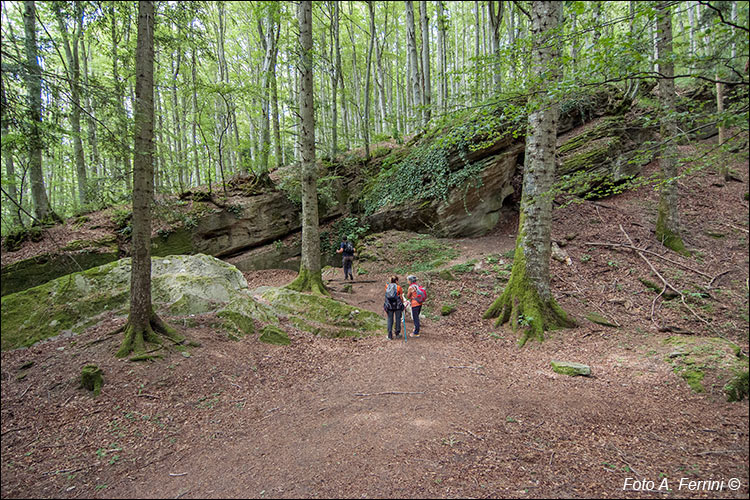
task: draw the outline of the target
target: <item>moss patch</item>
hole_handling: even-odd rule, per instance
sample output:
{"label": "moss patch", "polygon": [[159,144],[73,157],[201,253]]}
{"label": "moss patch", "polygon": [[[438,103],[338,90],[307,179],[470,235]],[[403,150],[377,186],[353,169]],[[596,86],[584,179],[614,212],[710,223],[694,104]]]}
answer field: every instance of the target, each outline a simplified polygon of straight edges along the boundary
{"label": "moss patch", "polygon": [[737,345],[720,338],[695,337],[684,335],[675,335],[664,339],[663,343],[675,347],[674,351],[669,354],[665,359],[672,367],[674,372],[684,380],[693,392],[699,393],[706,392],[707,388],[721,387],[723,392],[730,401],[741,399],[743,394],[743,381],[742,374],[745,373],[745,389],[747,386],[748,358],[741,355],[737,357]]}
{"label": "moss patch", "polygon": [[570,376],[590,376],[591,371],[589,366],[581,363],[552,360],[550,364],[554,372]]}
{"label": "moss patch", "polygon": [[447,316],[449,315],[456,310],[456,306],[453,304],[446,304],[441,307],[441,315],[443,316]]}
{"label": "moss patch", "polygon": [[618,327],[618,325],[614,324],[608,319],[594,312],[592,312],[586,315],[586,319],[596,324],[609,327]]}
{"label": "moss patch", "polygon": [[102,370],[97,365],[91,364],[83,367],[81,374],[81,387],[93,392],[95,397],[99,395],[104,382],[103,381]]}
{"label": "moss patch", "polygon": [[286,332],[285,332],[278,327],[273,325],[267,325],[261,330],[261,334],[259,338],[260,341],[276,345],[289,345],[291,342]]}

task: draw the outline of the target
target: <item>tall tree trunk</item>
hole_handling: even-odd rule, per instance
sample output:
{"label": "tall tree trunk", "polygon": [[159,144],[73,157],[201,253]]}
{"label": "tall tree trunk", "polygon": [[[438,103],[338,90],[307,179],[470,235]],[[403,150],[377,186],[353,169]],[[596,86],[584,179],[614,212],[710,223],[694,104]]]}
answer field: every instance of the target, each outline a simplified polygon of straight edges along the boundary
{"label": "tall tree trunk", "polygon": [[447,55],[446,46],[446,15],[444,9],[444,5],[442,0],[437,0],[437,14],[438,32],[437,37],[439,73],[438,79],[439,91],[438,93],[440,110],[444,113],[447,109],[448,105],[447,80],[447,63],[446,59]]}
{"label": "tall tree trunk", "polygon": [[72,37],[72,46],[65,19],[59,3],[54,5],[55,13],[62,39],[67,61],[66,73],[71,91],[71,108],[70,121],[73,135],[72,140],[74,148],[74,155],[76,167],[79,203],[84,207],[88,200],[87,174],[85,165],[80,118],[81,114],[80,83],[79,42],[81,36],[83,15],[81,2],[74,2],[75,26]]}
{"label": "tall tree trunk", "polygon": [[278,55],[278,43],[281,30],[276,16],[274,16],[274,22],[276,25],[273,56],[271,67],[271,73],[270,77],[271,87],[271,102],[272,108],[271,112],[273,133],[274,139],[276,167],[278,168],[283,165],[283,158],[279,118],[279,111],[278,96],[276,68]]}
{"label": "tall tree trunk", "polygon": [[491,30],[491,45],[493,52],[492,57],[493,79],[493,85],[495,92],[500,92],[502,87],[501,45],[500,40],[500,28],[502,24],[504,12],[504,1],[498,1],[497,12],[494,6],[495,2],[490,0],[489,5],[489,10]]}
{"label": "tall tree trunk", "polygon": [[365,145],[365,159],[370,160],[370,138],[369,134],[370,126],[370,103],[371,75],[372,59],[375,40],[375,15],[372,0],[367,2],[369,14],[370,26],[370,37],[366,68],[366,77],[364,102],[365,106],[364,115],[363,137]]}
{"label": "tall tree trunk", "polygon": [[124,357],[135,351],[141,358],[145,357],[145,342],[163,343],[156,333],[160,333],[178,344],[184,340],[175,330],[168,326],[153,312],[151,296],[151,204],[153,193],[154,121],[154,45],[153,41],[154,25],[154,1],[141,1],[139,3],[136,63],[135,135],[133,184],[132,249],[131,283],[129,316],[123,341],[116,355],[118,357]]}
{"label": "tall tree trunk", "polygon": [[28,98],[29,119],[28,124],[29,171],[30,175],[32,198],[34,205],[35,223],[47,223],[50,219],[59,220],[58,216],[52,211],[45,187],[42,166],[42,143],[41,124],[42,120],[41,71],[38,61],[36,35],[36,15],[35,2],[31,0],[25,0],[24,7],[25,48],[27,68],[24,74]]}
{"label": "tall tree trunk", "polygon": [[431,120],[431,96],[432,92],[431,79],[430,52],[429,19],[427,11],[427,2],[424,0],[420,0],[420,12],[422,35],[422,60],[424,88],[424,116],[423,120],[426,125]]}
{"label": "tall tree trunk", "polygon": [[339,34],[339,20],[340,16],[339,7],[339,2],[334,0],[328,4],[332,9],[331,18],[332,43],[331,46],[331,60],[334,61],[330,77],[331,77],[332,98],[331,96],[332,108],[331,140],[330,149],[330,156],[333,161],[337,153],[338,131],[338,89],[340,61]]}
{"label": "tall tree trunk", "polygon": [[[407,49],[409,57],[409,79],[412,97],[413,107],[411,115],[415,123],[412,127],[416,126],[420,117],[424,117],[422,111],[423,103],[420,80],[418,59],[415,26],[412,0],[405,0],[406,11],[407,33]],[[421,125],[424,125],[424,121],[422,121]]]}
{"label": "tall tree trunk", "polygon": [[681,234],[677,185],[677,147],[674,140],[678,132],[677,126],[675,122],[676,104],[676,96],[674,78],[674,64],[672,60],[672,29],[671,8],[668,2],[660,2],[657,7],[657,27],[658,67],[662,77],[658,82],[659,98],[661,105],[661,139],[662,143],[659,160],[663,181],[660,191],[656,229],[656,238],[667,247],[679,253],[689,254],[684,245]]}
{"label": "tall tree trunk", "polygon": [[274,63],[277,37],[275,33],[276,27],[276,23],[273,9],[268,7],[266,15],[267,31],[264,30],[262,20],[258,18],[258,28],[259,34],[265,53],[262,72],[263,76],[262,86],[261,109],[262,111],[261,130],[260,172],[264,172],[268,170],[268,158],[271,148],[270,127],[271,89],[273,72],[272,67]]}
{"label": "tall tree trunk", "polygon": [[196,131],[198,119],[197,82],[196,46],[193,46],[191,52],[191,69],[192,91],[192,141],[194,169],[196,182],[196,186],[201,184],[201,174],[200,170],[197,140],[197,135]]}
{"label": "tall tree trunk", "polygon": [[[21,201],[18,196],[17,182],[12,150],[8,150],[3,153],[6,172],[6,182],[4,182],[4,195],[5,193],[13,206],[9,209],[13,215],[13,220],[16,225],[23,228],[23,223],[21,215]],[[5,89],[4,79],[0,79],[0,123],[2,142],[5,142],[6,135],[9,133],[9,120],[10,114]]]}
{"label": "tall tree trunk", "polygon": [[[104,167],[101,162],[98,146],[98,141],[96,127],[96,122],[94,118],[90,92],[85,92],[84,107],[85,106],[88,138],[91,154],[90,159],[90,163],[92,167],[92,173],[96,176],[104,177],[106,175]],[[83,59],[83,73],[84,85],[88,90],[89,86],[89,80],[88,61],[90,54],[90,45],[87,51],[86,46],[83,42],[82,47],[84,50]]]}
{"label": "tall tree trunk", "polygon": [[530,338],[543,339],[545,330],[575,325],[551,296],[549,262],[551,247],[551,229],[556,140],[559,111],[559,104],[549,90],[561,77],[559,67],[559,34],[555,32],[562,18],[562,3],[555,1],[539,1],[531,3],[531,34],[534,46],[532,53],[532,74],[537,75],[536,92],[531,93],[523,182],[523,188],[514,261],[510,279],[504,291],[484,314],[485,319],[497,317],[496,326],[509,321],[513,330],[520,328],[525,330],[519,342],[522,346]]}
{"label": "tall tree trunk", "polygon": [[186,188],[186,166],[183,160],[182,130],[180,117],[183,113],[180,110],[178,95],[178,81],[181,63],[181,51],[178,47],[176,55],[174,53],[171,60],[172,72],[172,115],[174,126],[174,136],[176,164],[178,175],[178,179],[180,192],[184,192]]}
{"label": "tall tree trunk", "polygon": [[299,275],[288,287],[300,291],[310,291],[316,294],[327,294],[321,275],[317,185],[317,168],[315,154],[315,129],[314,116],[312,47],[313,49],[312,24],[312,1],[302,0],[298,8],[301,82],[299,108],[301,127],[299,140],[302,158],[302,251]]}
{"label": "tall tree trunk", "polygon": [[482,86],[483,74],[482,69],[482,65],[480,61],[481,54],[480,49],[480,4],[478,0],[474,0],[474,31],[475,39],[474,62],[474,84],[472,90],[475,103],[480,101],[480,90]]}

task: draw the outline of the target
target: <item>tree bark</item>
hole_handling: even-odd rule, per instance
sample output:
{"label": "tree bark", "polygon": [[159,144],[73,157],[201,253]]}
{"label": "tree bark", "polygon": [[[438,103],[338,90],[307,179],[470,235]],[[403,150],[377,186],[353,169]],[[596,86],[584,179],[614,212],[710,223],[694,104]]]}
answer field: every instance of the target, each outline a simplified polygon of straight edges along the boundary
{"label": "tree bark", "polygon": [[438,25],[437,42],[439,72],[437,80],[439,89],[438,94],[438,105],[443,114],[447,109],[447,75],[446,52],[446,21],[443,2],[442,0],[437,0],[437,27]]}
{"label": "tree bark", "polygon": [[[9,149],[3,153],[6,172],[6,179],[4,192],[7,196],[12,206],[10,210],[13,215],[13,220],[16,225],[23,228],[23,223],[21,215],[21,201],[18,196],[17,182],[13,157],[13,151]],[[10,113],[6,96],[4,79],[0,79],[0,110],[3,110],[0,114],[0,124],[2,141],[5,142],[6,135],[9,133],[9,121]]]}
{"label": "tree bark", "polygon": [[[85,92],[84,104],[87,118],[86,120],[88,136],[88,140],[91,152],[90,161],[91,168],[94,175],[104,177],[106,174],[104,167],[101,162],[98,146],[98,141],[96,127],[96,122],[94,119],[90,92]],[[88,50],[86,50],[86,44],[82,42],[82,47],[84,51],[82,60],[83,64],[83,73],[84,85],[87,89],[89,86],[89,80],[88,61],[90,54],[90,44]]]}
{"label": "tree bark", "polygon": [[367,1],[370,23],[370,37],[366,68],[366,77],[364,101],[364,116],[363,137],[365,145],[365,156],[366,160],[370,160],[370,138],[369,134],[370,124],[370,100],[372,58],[375,39],[375,15],[372,1]]}
{"label": "tree bark", "polygon": [[51,209],[45,187],[42,166],[42,143],[41,124],[42,120],[41,75],[41,69],[38,62],[36,35],[36,15],[35,2],[31,0],[25,0],[24,7],[25,48],[27,67],[24,75],[28,98],[28,107],[29,113],[28,128],[29,170],[31,185],[32,199],[34,204],[35,224],[39,224],[60,219]]}
{"label": "tree bark", "polygon": [[492,62],[493,74],[493,85],[495,92],[500,92],[502,85],[501,51],[500,36],[500,27],[502,24],[504,12],[504,1],[498,1],[497,13],[495,12],[494,1],[490,0],[489,4],[489,8],[491,31]]}
{"label": "tree bark", "polygon": [[674,64],[672,60],[672,31],[671,8],[667,2],[659,2],[657,9],[657,40],[658,68],[663,76],[658,82],[659,96],[662,110],[661,121],[661,147],[659,160],[663,182],[660,191],[656,229],[656,237],[665,246],[679,253],[689,254],[682,239],[679,212],[679,202],[677,188],[677,147],[674,141],[678,131],[674,116],[676,112],[676,96],[674,78]]}
{"label": "tree bark", "polygon": [[339,36],[339,19],[340,17],[338,1],[333,1],[328,4],[332,9],[332,14],[331,27],[333,42],[331,46],[331,59],[334,61],[331,73],[332,103],[332,117],[331,132],[330,157],[333,161],[337,153],[338,131],[338,90],[340,59]]}
{"label": "tree bark", "polygon": [[321,275],[317,185],[317,168],[315,154],[315,121],[314,116],[312,47],[313,49],[312,26],[312,1],[304,0],[299,3],[298,10],[300,57],[300,90],[299,111],[301,122],[301,127],[299,140],[302,159],[302,253],[298,277],[286,287],[300,291],[310,291],[316,294],[327,294]]}
{"label": "tree bark", "polygon": [[431,116],[431,96],[432,92],[431,79],[430,50],[429,23],[429,19],[427,11],[427,2],[424,0],[420,0],[420,12],[422,35],[422,60],[424,88],[424,107],[423,120],[425,124],[429,123]]}
{"label": "tree bark", "polygon": [[412,127],[425,115],[422,112],[423,103],[420,80],[418,58],[416,47],[416,36],[413,7],[411,0],[405,0],[406,11],[407,33],[407,48],[409,59],[409,79],[412,97],[412,109],[410,114],[415,123]]}
{"label": "tree bark", "polygon": [[184,339],[162,321],[153,311],[151,297],[151,202],[153,195],[154,119],[154,44],[153,40],[154,26],[154,1],[143,1],[139,2],[137,47],[136,58],[136,80],[134,166],[133,178],[132,255],[130,302],[129,318],[125,330],[125,336],[116,357],[125,357],[132,352],[141,353],[145,352],[145,342],[162,343],[156,333],[162,333],[175,342],[180,342]]}
{"label": "tree bark", "polygon": [[78,192],[78,196],[81,206],[85,206],[88,200],[88,185],[82,139],[81,124],[80,73],[79,43],[82,27],[82,2],[74,2],[75,22],[77,26],[74,29],[72,37],[72,46],[65,19],[59,3],[53,4],[58,25],[63,41],[63,45],[67,61],[66,72],[71,94],[71,108],[70,121],[73,134],[72,138],[76,168]]}
{"label": "tree bark", "polygon": [[554,1],[533,2],[531,8],[533,49],[532,54],[532,72],[538,79],[529,99],[528,133],[526,145],[522,195],[514,261],[510,279],[502,295],[498,297],[484,314],[485,318],[497,318],[496,326],[509,321],[513,331],[521,327],[524,331],[519,343],[523,345],[530,338],[543,340],[545,330],[574,326],[573,322],[554,300],[550,290],[549,262],[551,247],[550,238],[557,128],[559,116],[559,105],[548,89],[561,78],[559,67],[559,34],[557,30],[562,15],[562,3]]}

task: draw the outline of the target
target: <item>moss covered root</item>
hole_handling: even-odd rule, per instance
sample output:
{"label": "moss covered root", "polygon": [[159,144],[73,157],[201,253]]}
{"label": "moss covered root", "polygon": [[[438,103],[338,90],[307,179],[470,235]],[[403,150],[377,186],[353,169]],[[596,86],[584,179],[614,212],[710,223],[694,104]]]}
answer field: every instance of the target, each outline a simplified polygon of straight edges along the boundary
{"label": "moss covered root", "polygon": [[146,351],[146,342],[163,345],[161,336],[176,344],[180,344],[185,341],[185,337],[179,334],[176,330],[165,323],[159,316],[152,312],[148,323],[145,328],[136,327],[130,319],[124,329],[125,335],[122,343],[115,356],[119,358],[125,357],[132,353],[136,354],[136,358],[142,358]]}
{"label": "moss covered root", "polygon": [[296,279],[284,287],[299,292],[310,292],[319,295],[330,295],[323,283],[320,271],[316,273],[311,271],[306,268],[301,266],[300,271]]}
{"label": "moss covered root", "polygon": [[494,301],[483,315],[483,319],[497,318],[494,326],[499,326],[508,322],[514,332],[521,328],[524,332],[519,340],[519,346],[523,346],[530,339],[544,340],[544,332],[561,328],[568,328],[576,325],[575,321],[565,313],[552,297],[547,301],[543,301],[526,276],[525,265],[521,250],[517,249],[510,281],[501,295]]}

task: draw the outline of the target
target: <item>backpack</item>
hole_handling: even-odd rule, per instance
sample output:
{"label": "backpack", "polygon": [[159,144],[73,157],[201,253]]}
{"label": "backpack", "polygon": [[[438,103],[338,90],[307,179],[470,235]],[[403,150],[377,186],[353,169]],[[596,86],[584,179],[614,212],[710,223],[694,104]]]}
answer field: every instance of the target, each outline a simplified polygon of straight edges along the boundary
{"label": "backpack", "polygon": [[398,296],[398,288],[396,283],[390,283],[387,287],[385,294],[386,304],[386,308],[389,310],[399,310],[403,307],[400,299]]}
{"label": "backpack", "polygon": [[343,246],[344,252],[352,254],[354,253],[354,248],[350,241],[345,241]]}
{"label": "backpack", "polygon": [[421,305],[426,299],[427,295],[425,290],[423,287],[416,283],[415,282],[412,286],[414,287],[414,291],[415,293],[414,298],[417,302],[417,303]]}

